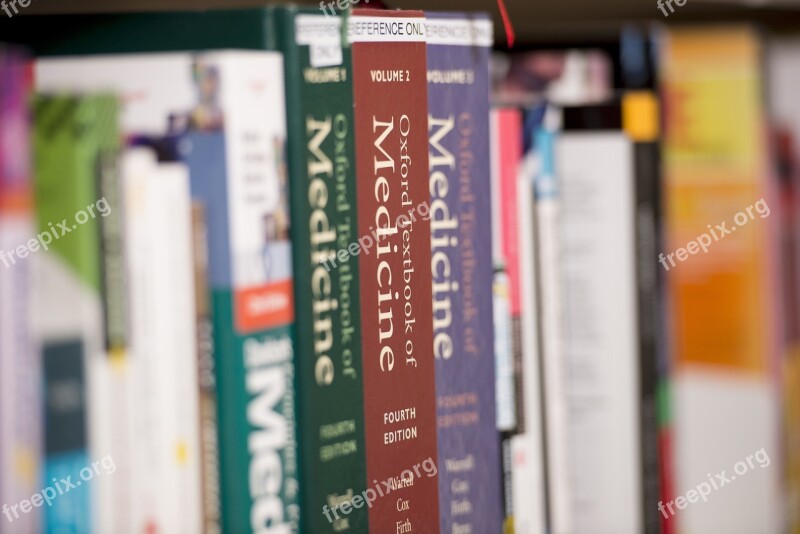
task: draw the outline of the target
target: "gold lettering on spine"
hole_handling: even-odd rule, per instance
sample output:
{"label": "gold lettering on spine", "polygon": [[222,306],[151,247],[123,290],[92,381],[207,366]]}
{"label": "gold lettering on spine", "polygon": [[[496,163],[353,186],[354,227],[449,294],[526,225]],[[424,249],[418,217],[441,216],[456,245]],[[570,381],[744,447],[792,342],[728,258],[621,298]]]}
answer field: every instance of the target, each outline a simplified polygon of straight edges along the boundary
{"label": "gold lettering on spine", "polygon": [[326,179],[332,179],[334,168],[332,161],[322,149],[322,144],[332,131],[332,121],[329,115],[323,121],[307,116],[306,123],[306,131],[308,138],[308,157],[307,164],[308,180],[308,200],[311,211],[309,222],[312,273],[311,284],[315,363],[314,372],[317,385],[329,385],[334,381],[335,371],[333,360],[328,353],[333,346],[334,336],[331,312],[337,309],[339,303],[332,296],[332,286],[329,272],[323,267],[322,262],[335,256],[336,228],[331,226],[326,209],[328,205],[329,195]]}

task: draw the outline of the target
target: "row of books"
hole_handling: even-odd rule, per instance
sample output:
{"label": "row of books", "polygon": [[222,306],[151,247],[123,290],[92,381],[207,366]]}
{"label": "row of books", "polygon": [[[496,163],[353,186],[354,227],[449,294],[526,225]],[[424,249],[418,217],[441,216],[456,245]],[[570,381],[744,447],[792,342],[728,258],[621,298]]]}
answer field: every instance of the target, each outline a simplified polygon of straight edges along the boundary
{"label": "row of books", "polygon": [[[491,24],[486,16],[363,10],[341,17],[290,7],[207,12],[18,18],[2,27],[3,38],[24,47],[0,51],[0,293],[0,346],[0,505],[0,532],[218,532],[677,533],[800,532],[797,388],[797,204],[795,151],[800,114],[791,94],[800,48],[795,42],[768,43],[750,28],[701,28],[622,37],[623,92],[596,82],[597,57],[565,65],[563,76],[534,92],[496,91],[506,103],[490,106]],[[737,232],[701,250],[687,245],[721,221],[736,221]],[[700,486],[726,470],[742,479],[699,498]],[[69,478],[83,483],[42,504],[31,497]],[[780,135],[766,135],[770,108],[781,121]],[[764,48],[769,52],[769,85],[761,71]],[[750,208],[747,224],[734,217]]]}
{"label": "row of books", "polygon": [[[102,27],[105,32],[78,57],[40,57],[29,63],[11,53],[2,76],[15,100],[4,117],[3,163],[19,167],[4,172],[4,191],[25,198],[29,184],[34,200],[7,212],[21,226],[2,243],[24,243],[54,227],[57,231],[47,251],[20,251],[1,276],[25,299],[32,281],[35,307],[29,331],[16,302],[8,332],[28,332],[3,349],[3,481],[2,502],[13,504],[109,455],[115,472],[92,477],[39,510],[11,507],[3,532],[354,532],[490,532],[501,528],[500,455],[495,419],[489,159],[489,58],[493,32],[488,18],[385,11],[355,12],[342,32],[342,19],[292,7],[255,10],[133,16]],[[27,113],[23,96],[29,81],[36,90],[31,109],[32,167],[26,166]],[[84,217],[92,206],[108,208],[96,217]]]}
{"label": "row of books", "polygon": [[[767,36],[747,26],[705,26],[685,29],[625,30],[619,42],[619,90],[608,84],[611,77],[597,51],[518,54],[495,89],[505,101],[526,103],[524,111],[508,110],[508,139],[523,139],[507,173],[517,179],[519,249],[510,246],[498,256],[512,284],[518,279],[522,375],[523,412],[542,414],[541,425],[524,441],[511,437],[511,453],[541,483],[522,500],[512,473],[514,527],[532,532],[598,532],[731,533],[798,532],[796,335],[798,206],[796,196],[798,133],[795,75],[800,61],[800,40]],[[538,377],[524,365],[539,361]],[[544,96],[547,102],[530,105],[533,96]]]}

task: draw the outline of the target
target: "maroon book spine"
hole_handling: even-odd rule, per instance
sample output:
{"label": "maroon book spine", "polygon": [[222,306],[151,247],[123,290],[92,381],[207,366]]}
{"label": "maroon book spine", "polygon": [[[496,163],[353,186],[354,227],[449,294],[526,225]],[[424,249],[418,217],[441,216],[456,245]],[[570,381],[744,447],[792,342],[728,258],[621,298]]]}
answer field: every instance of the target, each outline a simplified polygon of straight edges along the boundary
{"label": "maroon book spine", "polygon": [[361,296],[366,448],[368,487],[378,493],[369,503],[370,533],[439,533],[437,443],[432,317],[431,259],[428,180],[426,47],[422,12],[355,10],[347,29],[352,48],[355,118],[356,162]]}

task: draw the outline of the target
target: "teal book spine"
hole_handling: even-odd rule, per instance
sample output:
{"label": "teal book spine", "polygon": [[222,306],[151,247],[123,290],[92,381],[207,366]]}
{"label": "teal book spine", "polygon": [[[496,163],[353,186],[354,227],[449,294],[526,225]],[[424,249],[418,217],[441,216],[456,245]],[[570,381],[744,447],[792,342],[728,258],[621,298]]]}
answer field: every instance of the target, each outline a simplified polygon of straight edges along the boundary
{"label": "teal book spine", "polygon": [[328,260],[357,240],[357,229],[351,65],[350,48],[341,46],[341,17],[320,15],[318,11],[278,8],[268,11],[268,36],[270,44],[284,53],[286,89],[289,172],[295,289],[295,317],[297,333],[295,359],[301,482],[301,530],[315,534],[339,532],[368,533],[368,507],[354,508],[351,513],[338,515],[332,511],[366,490],[366,478],[359,291],[359,264],[355,256],[333,268]]}

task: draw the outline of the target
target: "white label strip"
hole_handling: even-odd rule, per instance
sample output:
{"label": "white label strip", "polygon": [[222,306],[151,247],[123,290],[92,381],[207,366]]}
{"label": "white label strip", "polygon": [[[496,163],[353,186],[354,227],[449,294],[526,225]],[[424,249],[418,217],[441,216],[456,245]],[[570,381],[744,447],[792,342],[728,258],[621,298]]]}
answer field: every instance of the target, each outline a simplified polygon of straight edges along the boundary
{"label": "white label strip", "polygon": [[333,43],[340,43],[341,37],[341,18],[337,16],[309,15],[297,15],[295,19],[295,25],[296,41],[298,45],[329,45]]}
{"label": "white label strip", "polygon": [[301,46],[306,45],[310,46],[309,55],[310,65],[315,68],[327,67],[341,65],[343,60],[343,55],[341,45],[341,18],[337,16],[307,15],[297,15],[295,21],[295,37],[297,44]]}
{"label": "white label strip", "polygon": [[493,45],[493,26],[491,21],[487,19],[429,19],[425,21],[427,43],[431,45],[483,46],[488,47]]}
{"label": "white label strip", "polygon": [[349,17],[348,38],[351,43],[366,42],[425,42],[425,17],[389,17],[359,16]]}

